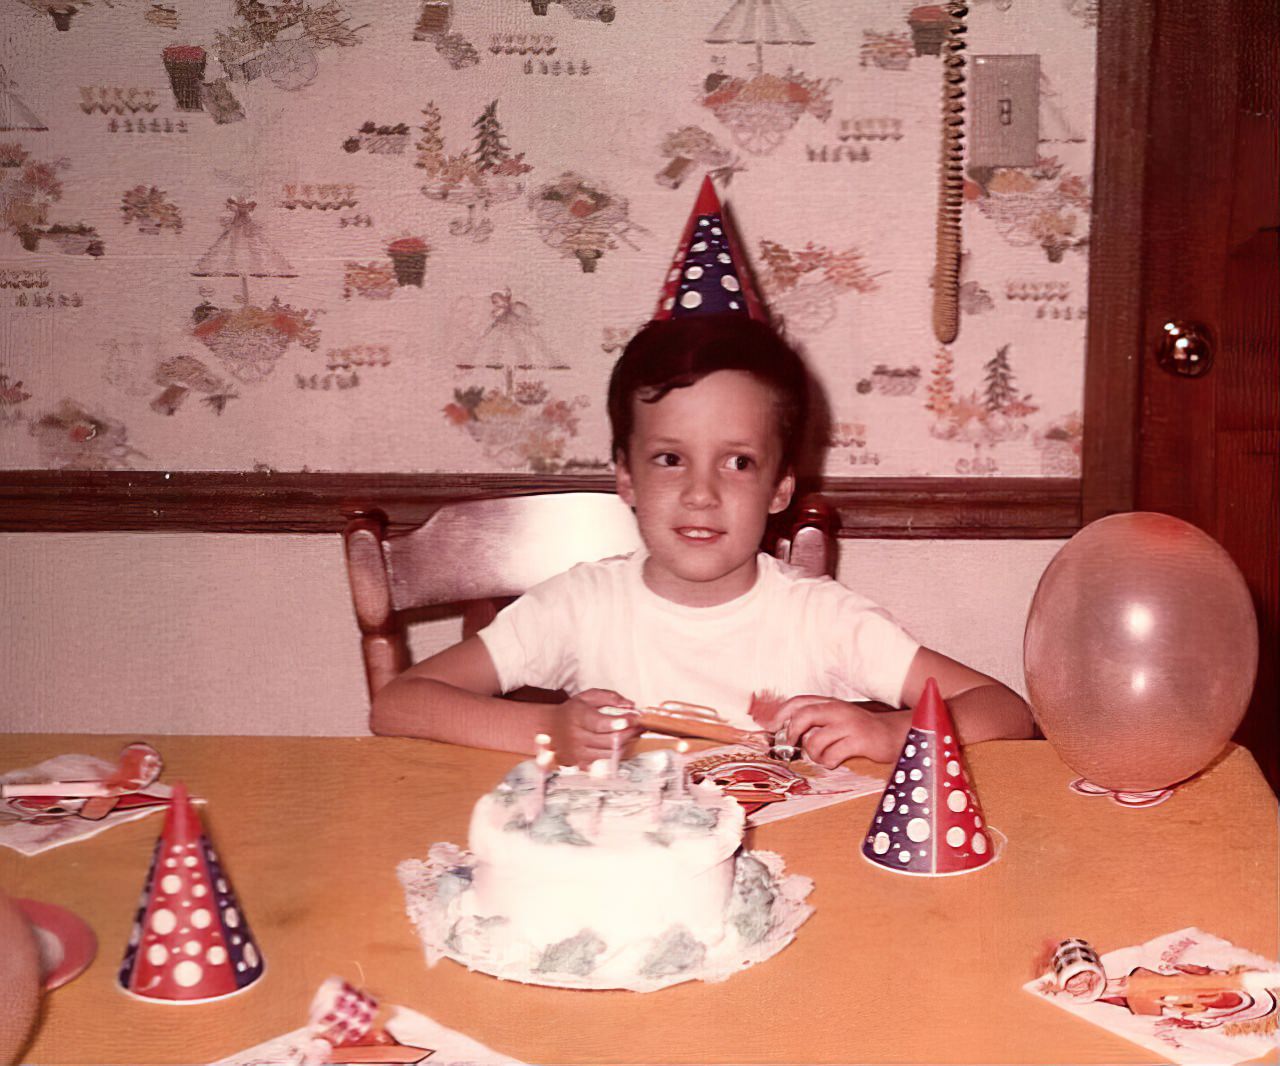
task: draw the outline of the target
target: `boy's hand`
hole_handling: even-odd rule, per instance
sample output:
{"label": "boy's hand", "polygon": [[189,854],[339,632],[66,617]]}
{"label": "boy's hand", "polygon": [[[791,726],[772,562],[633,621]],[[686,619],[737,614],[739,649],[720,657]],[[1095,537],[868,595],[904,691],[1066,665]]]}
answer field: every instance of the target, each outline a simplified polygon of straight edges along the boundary
{"label": "boy's hand", "polygon": [[864,705],[821,696],[803,695],[786,700],[776,711],[773,723],[760,723],[768,728],[777,728],[786,723],[786,740],[801,747],[807,757],[824,768],[833,769],[849,758],[859,756],[886,763],[895,761],[900,753],[909,723],[908,713],[890,710],[874,711]]}
{"label": "boy's hand", "polygon": [[[589,689],[578,693],[556,709],[555,724],[551,733],[554,748],[562,765],[574,764],[586,768],[593,760],[611,757],[615,738],[622,748],[631,743],[642,731],[632,717],[602,714],[600,708],[605,707],[634,708],[632,701],[611,690]],[[613,723],[624,720],[628,727],[614,732]]]}

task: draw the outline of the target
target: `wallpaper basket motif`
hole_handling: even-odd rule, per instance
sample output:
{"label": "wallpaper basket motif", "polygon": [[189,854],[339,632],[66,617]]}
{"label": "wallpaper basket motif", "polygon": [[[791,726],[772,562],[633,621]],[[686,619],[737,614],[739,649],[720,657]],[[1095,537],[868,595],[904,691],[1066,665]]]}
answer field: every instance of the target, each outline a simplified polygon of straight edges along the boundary
{"label": "wallpaper basket motif", "polygon": [[12,469],[254,470],[559,476],[611,469],[606,390],[612,363],[651,314],[694,191],[709,176],[740,236],[749,268],[776,324],[801,352],[823,397],[830,444],[812,475],[1078,477],[1081,448],[1096,44],[1096,0],[985,0],[965,6],[964,56],[1001,56],[1029,72],[1017,158],[977,150],[974,117],[1000,110],[978,77],[960,85],[965,154],[947,175],[961,229],[956,272],[938,288],[953,303],[957,331],[941,346],[933,322],[944,80],[957,43],[946,4],[853,4],[840,0],[403,0],[216,0],[3,0],[9,42],[0,62],[0,466]]}

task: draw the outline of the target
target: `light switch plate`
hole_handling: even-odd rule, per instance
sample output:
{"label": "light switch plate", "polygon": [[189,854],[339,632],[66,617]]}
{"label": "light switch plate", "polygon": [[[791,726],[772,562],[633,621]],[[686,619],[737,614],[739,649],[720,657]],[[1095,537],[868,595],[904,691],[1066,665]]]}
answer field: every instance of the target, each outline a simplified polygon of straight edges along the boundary
{"label": "light switch plate", "polygon": [[967,163],[969,167],[1033,166],[1038,155],[1040,71],[1038,54],[1024,55],[974,55],[969,68],[969,91],[967,95],[967,110],[969,118],[969,140]]}

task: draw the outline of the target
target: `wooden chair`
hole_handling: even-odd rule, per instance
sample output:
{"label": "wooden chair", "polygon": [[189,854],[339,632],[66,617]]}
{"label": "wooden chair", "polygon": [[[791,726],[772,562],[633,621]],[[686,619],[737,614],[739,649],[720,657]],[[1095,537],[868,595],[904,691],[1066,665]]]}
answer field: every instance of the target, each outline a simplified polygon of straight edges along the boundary
{"label": "wooden chair", "polygon": [[[489,623],[503,602],[577,563],[630,552],[642,544],[630,509],[613,492],[569,492],[463,501],[441,507],[424,524],[406,533],[388,534],[385,517],[376,511],[356,516],[345,529],[343,542],[370,697],[411,664],[404,615],[430,607],[455,604],[462,608],[464,637]],[[816,496],[801,501],[784,536],[774,537],[773,554],[813,575],[833,574],[836,558],[833,517],[827,505]]]}

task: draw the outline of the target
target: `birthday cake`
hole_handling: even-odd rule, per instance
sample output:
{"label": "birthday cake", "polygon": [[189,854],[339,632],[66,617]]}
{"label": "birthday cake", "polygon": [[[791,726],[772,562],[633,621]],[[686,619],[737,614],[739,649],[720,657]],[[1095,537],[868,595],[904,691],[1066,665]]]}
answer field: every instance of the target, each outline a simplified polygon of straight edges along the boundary
{"label": "birthday cake", "polygon": [[812,910],[802,902],[813,882],[785,873],[777,855],[741,851],[744,817],[741,806],[712,784],[687,785],[677,756],[660,750],[635,757],[608,773],[565,768],[545,773],[532,762],[521,763],[473,808],[467,852],[451,844],[434,844],[426,862],[410,861],[399,867],[410,911],[432,965],[443,955],[498,977],[569,987],[652,989],[691,979],[721,979],[782,949]]}

